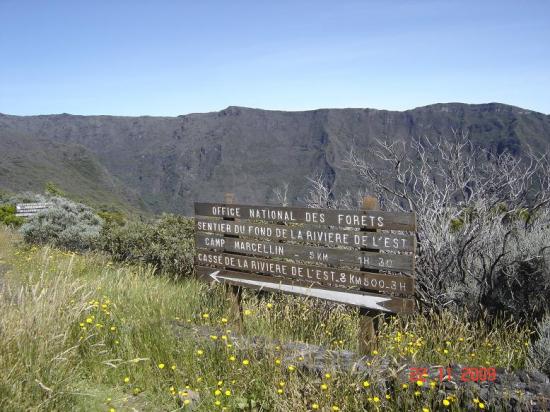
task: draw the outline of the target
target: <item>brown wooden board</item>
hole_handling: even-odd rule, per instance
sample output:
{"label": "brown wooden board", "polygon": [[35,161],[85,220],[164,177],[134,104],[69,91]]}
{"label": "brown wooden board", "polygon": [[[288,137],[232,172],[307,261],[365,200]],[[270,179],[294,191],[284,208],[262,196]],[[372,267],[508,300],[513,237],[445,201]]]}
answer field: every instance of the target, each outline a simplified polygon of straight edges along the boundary
{"label": "brown wooden board", "polygon": [[416,231],[416,217],[414,213],[392,212],[373,210],[345,210],[290,207],[237,205],[221,203],[195,203],[195,215],[202,216],[262,220],[274,222],[314,224],[350,227],[361,227],[382,230],[393,230]]}
{"label": "brown wooden board", "polygon": [[406,299],[385,295],[379,295],[349,290],[349,289],[320,286],[305,282],[273,277],[256,275],[255,274],[219,269],[215,269],[210,267],[196,266],[196,272],[200,279],[210,282],[222,282],[258,290],[287,293],[302,296],[317,298],[359,307],[374,309],[385,312],[402,313],[411,313],[414,308],[414,301],[411,299]]}
{"label": "brown wooden board", "polygon": [[373,273],[321,266],[314,266],[279,260],[257,258],[248,256],[214,252],[205,250],[198,250],[196,256],[196,265],[205,266],[210,265],[230,269],[234,269],[256,273],[261,273],[333,286],[359,287],[363,289],[384,293],[398,294],[408,296],[414,294],[414,279],[408,276],[395,274]]}
{"label": "brown wooden board", "polygon": [[245,254],[257,256],[264,256],[276,258],[287,258],[331,265],[346,265],[366,269],[366,268],[411,273],[414,266],[414,255],[365,252],[355,250],[318,247],[279,242],[233,238],[226,238],[222,236],[198,232],[195,239],[196,248]]}
{"label": "brown wooden board", "polygon": [[329,246],[344,246],[361,247],[373,249],[380,249],[386,251],[402,251],[413,252],[415,248],[415,237],[411,235],[399,235],[391,233],[380,233],[364,232],[353,230],[336,230],[306,226],[292,226],[223,221],[218,219],[195,218],[195,227],[198,232],[209,232],[257,238],[263,238],[321,244]]}

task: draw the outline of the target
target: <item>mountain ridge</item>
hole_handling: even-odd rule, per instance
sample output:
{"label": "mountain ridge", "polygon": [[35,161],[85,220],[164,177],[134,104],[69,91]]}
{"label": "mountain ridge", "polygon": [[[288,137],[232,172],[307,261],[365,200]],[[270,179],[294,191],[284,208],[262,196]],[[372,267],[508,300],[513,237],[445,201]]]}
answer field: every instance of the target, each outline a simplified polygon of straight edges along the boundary
{"label": "mountain ridge", "polygon": [[328,110],[332,111],[345,110],[355,110],[403,113],[432,107],[452,105],[461,106],[496,106],[516,109],[522,112],[527,112],[539,114],[550,117],[550,113],[548,114],[535,110],[523,108],[519,106],[497,102],[475,103],[449,102],[442,102],[414,107],[409,109],[399,110],[384,109],[357,107],[329,107],[313,109],[297,110],[266,109],[258,107],[254,107],[234,105],[230,105],[222,109],[218,110],[203,112],[193,112],[171,116],[143,115],[125,115],[95,114],[87,115],[67,113],[59,113],[24,115],[18,115],[0,112],[0,116],[21,117],[69,116],[78,117],[133,118],[179,118],[194,115],[202,115],[222,112],[226,110],[237,109],[241,109],[270,112],[295,113],[300,113],[322,111]]}
{"label": "mountain ridge", "polygon": [[[13,190],[17,185],[37,190],[44,186],[39,177],[55,182],[66,192],[79,194],[85,181],[97,181],[96,201],[109,194],[106,200],[151,213],[168,212],[191,214],[193,201],[221,201],[225,192],[234,192],[240,202],[267,203],[276,201],[272,190],[288,182],[291,204],[300,204],[308,185],[306,177],[322,173],[336,193],[359,189],[361,183],[353,173],[345,168],[343,160],[352,147],[371,158],[372,145],[376,138],[393,140],[427,136],[444,137],[456,130],[467,132],[475,143],[497,151],[508,150],[519,156],[527,145],[545,151],[550,145],[550,116],[515,106],[497,103],[467,104],[453,102],[433,104],[403,111],[394,111],[363,108],[322,109],[302,111],[280,111],[231,106],[216,112],[198,113],[176,116],[90,116],[65,114],[25,116],[0,114],[0,188]],[[25,154],[53,144],[61,145],[61,153],[81,146],[96,169],[97,179],[86,175],[85,171],[75,167],[58,182],[55,175],[63,172],[58,166],[62,161],[54,151],[46,150],[40,165],[41,174],[34,174],[32,183],[17,158],[33,163]]]}

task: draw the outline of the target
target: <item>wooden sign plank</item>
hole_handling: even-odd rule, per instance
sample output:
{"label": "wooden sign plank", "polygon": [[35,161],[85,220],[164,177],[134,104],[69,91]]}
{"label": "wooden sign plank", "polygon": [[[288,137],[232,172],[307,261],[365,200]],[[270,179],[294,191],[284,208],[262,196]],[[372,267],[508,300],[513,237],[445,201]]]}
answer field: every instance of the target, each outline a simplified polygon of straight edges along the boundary
{"label": "wooden sign plank", "polygon": [[21,203],[16,205],[16,216],[21,217],[30,217],[42,211],[53,207],[53,203]]}
{"label": "wooden sign plank", "polygon": [[408,296],[414,294],[414,278],[403,275],[365,272],[322,266],[314,266],[271,259],[264,259],[241,255],[235,255],[202,250],[198,250],[196,256],[197,265],[204,266],[213,265],[213,266],[250,272],[267,274],[335,286],[359,287],[368,290],[384,293],[390,293]]}
{"label": "wooden sign plank", "polygon": [[195,215],[214,217],[262,220],[274,222],[314,224],[350,227],[359,227],[382,230],[393,230],[416,231],[416,217],[414,213],[392,212],[373,210],[347,210],[268,206],[254,206],[219,203],[195,203]]}
{"label": "wooden sign plank", "polygon": [[19,203],[21,204],[16,204],[16,209],[39,209],[48,208],[53,206],[53,203]]}
{"label": "wooden sign plank", "polygon": [[263,238],[294,241],[319,244],[324,244],[330,246],[345,246],[360,247],[390,251],[402,251],[413,252],[415,248],[415,237],[410,235],[399,235],[391,233],[377,233],[346,230],[336,230],[306,226],[292,226],[234,222],[201,218],[195,218],[195,227],[197,231],[201,231],[257,238]]}
{"label": "wooden sign plank", "polygon": [[292,259],[332,265],[347,265],[356,267],[412,273],[414,265],[414,256],[410,255],[366,252],[354,250],[329,248],[295,244],[233,238],[225,238],[221,236],[198,232],[195,237],[196,248],[245,254],[257,256],[276,257],[283,257]]}
{"label": "wooden sign plank", "polygon": [[384,295],[378,295],[361,292],[351,291],[346,289],[325,287],[319,286],[297,281],[290,281],[285,279],[263,276],[240,272],[218,269],[214,269],[209,267],[197,266],[196,271],[200,279],[210,282],[222,282],[254,289],[287,293],[301,296],[312,297],[355,306],[379,310],[384,312],[403,313],[411,313],[414,308],[414,301],[410,299],[406,299]]}

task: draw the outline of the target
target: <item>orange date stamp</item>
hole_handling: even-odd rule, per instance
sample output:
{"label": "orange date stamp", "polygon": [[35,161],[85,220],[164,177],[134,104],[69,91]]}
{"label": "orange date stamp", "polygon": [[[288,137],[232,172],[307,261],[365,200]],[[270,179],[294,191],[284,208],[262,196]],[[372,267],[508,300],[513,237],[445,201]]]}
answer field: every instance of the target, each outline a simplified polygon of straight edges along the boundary
{"label": "orange date stamp", "polygon": [[463,367],[458,370],[456,370],[451,367],[441,367],[429,369],[425,367],[411,367],[409,373],[409,380],[412,382],[425,382],[429,379],[436,380],[438,379],[440,382],[449,381],[472,382],[494,382],[497,377],[497,372],[495,367]]}

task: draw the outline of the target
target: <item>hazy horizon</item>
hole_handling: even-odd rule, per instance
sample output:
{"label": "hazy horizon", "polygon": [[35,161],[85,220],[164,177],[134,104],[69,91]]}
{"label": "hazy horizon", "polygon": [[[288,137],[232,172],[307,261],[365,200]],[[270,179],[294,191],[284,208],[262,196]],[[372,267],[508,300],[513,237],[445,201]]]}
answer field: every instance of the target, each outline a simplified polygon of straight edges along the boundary
{"label": "hazy horizon", "polygon": [[381,111],[404,112],[414,110],[420,108],[432,106],[438,104],[444,105],[449,104],[485,105],[488,104],[501,104],[516,107],[549,116],[550,114],[511,104],[496,102],[467,103],[463,102],[435,102],[430,104],[408,108],[401,110],[395,110],[372,107],[320,107],[312,109],[295,110],[269,109],[258,107],[252,107],[237,105],[231,105],[215,110],[183,113],[175,115],[164,115],[160,114],[156,115],[143,114],[133,115],[123,115],[103,113],[95,113],[89,114],[62,112],[56,113],[47,113],[25,114],[23,115],[10,113],[0,112],[0,114],[10,116],[51,116],[60,115],[83,116],[127,117],[176,117],[197,114],[215,113],[226,109],[230,107],[237,107],[255,110],[270,111],[299,112],[304,112],[320,110],[344,110],[348,109],[355,110],[376,110]]}

